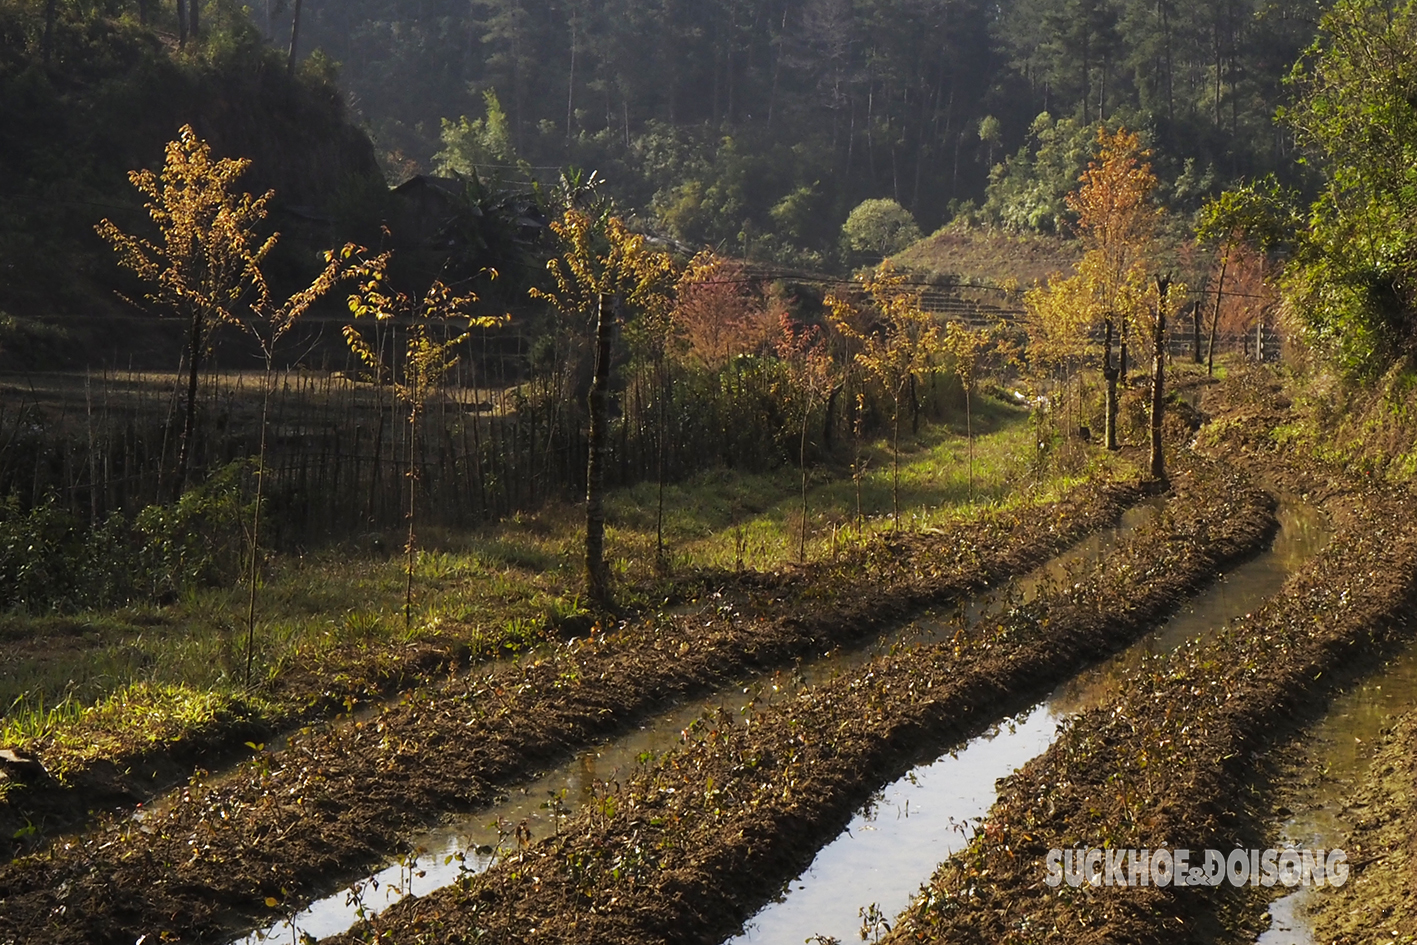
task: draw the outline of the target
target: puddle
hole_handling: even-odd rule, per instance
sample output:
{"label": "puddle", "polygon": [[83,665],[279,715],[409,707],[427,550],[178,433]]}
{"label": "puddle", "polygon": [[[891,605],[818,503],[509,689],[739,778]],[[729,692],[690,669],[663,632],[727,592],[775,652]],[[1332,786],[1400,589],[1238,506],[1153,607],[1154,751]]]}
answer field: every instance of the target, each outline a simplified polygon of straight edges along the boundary
{"label": "puddle", "polygon": [[[1417,645],[1388,662],[1385,667],[1336,697],[1324,718],[1305,733],[1306,753],[1321,760],[1326,773],[1307,784],[1300,795],[1289,802],[1297,812],[1281,825],[1280,842],[1302,848],[1343,848],[1353,827],[1347,807],[1356,786],[1366,777],[1385,728],[1391,725],[1397,717],[1417,710]],[[1267,910],[1272,924],[1257,938],[1257,945],[1317,945],[1306,912],[1311,900],[1327,893],[1327,889],[1299,887],[1296,891],[1272,902]]]}
{"label": "puddle", "polygon": [[[1044,583],[1067,580],[1103,558],[1121,538],[1160,515],[1163,501],[1150,500],[1127,511],[1116,525],[1098,531],[1028,575],[999,587],[946,615],[907,624],[857,650],[833,652],[790,669],[764,675],[670,710],[610,743],[581,752],[567,764],[515,790],[490,808],[461,817],[414,840],[410,857],[389,864],[361,882],[318,901],[294,916],[236,940],[235,945],[302,940],[301,935],[323,938],[352,929],[362,913],[372,917],[407,895],[424,895],[456,881],[463,872],[481,872],[495,862],[500,850],[516,849],[519,827],[535,839],[556,832],[558,821],[589,799],[596,781],[612,781],[633,770],[645,752],[660,753],[680,743],[682,731],[706,712],[722,707],[738,712],[752,701],[769,702],[851,670],[893,646],[933,642],[951,637],[966,616],[1002,606],[1006,600],[1032,597]],[[981,776],[955,786],[948,774],[936,776],[923,769],[915,774],[920,784],[940,782],[958,797],[951,807],[932,801],[928,808],[904,798],[897,805],[888,787],[874,810],[879,817],[909,816],[918,824],[936,810],[931,828],[949,832],[953,816],[963,831],[969,818],[980,816],[967,804],[991,801],[996,769],[1007,772],[1043,749],[1052,736],[1057,718],[1032,715],[994,727],[992,733],[972,742],[959,753],[977,763]],[[937,844],[919,851],[920,867],[911,873],[913,885],[947,855]]]}
{"label": "puddle", "polygon": [[1185,640],[1216,632],[1226,621],[1253,611],[1263,599],[1277,592],[1290,573],[1327,542],[1326,519],[1314,507],[1286,500],[1277,512],[1281,527],[1271,549],[1235,569],[1190,602],[1162,626],[1126,650],[1061,685],[1045,702],[971,741],[961,750],[918,768],[884,789],[876,802],[857,815],[844,833],[821,851],[807,871],[790,884],[782,897],[762,910],[729,945],[787,945],[833,937],[845,942],[872,938],[872,929],[863,929],[863,919],[873,911],[890,920],[903,911],[940,863],[966,844],[975,824],[985,815],[995,799],[995,781],[1009,775],[1051,745],[1060,721],[1108,698],[1118,684],[1147,654],[1168,651]]}

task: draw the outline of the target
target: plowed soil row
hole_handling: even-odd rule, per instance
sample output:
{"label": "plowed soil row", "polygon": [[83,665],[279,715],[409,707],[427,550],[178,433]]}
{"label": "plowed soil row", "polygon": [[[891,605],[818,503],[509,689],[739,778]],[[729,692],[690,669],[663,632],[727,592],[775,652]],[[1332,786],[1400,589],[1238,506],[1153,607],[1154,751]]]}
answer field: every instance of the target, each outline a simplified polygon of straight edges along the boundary
{"label": "plowed soil row", "polygon": [[1118,546],[1098,572],[1066,589],[1054,589],[950,643],[917,647],[878,657],[858,672],[803,691],[786,702],[753,708],[746,726],[726,716],[706,720],[686,735],[683,747],[652,762],[622,785],[607,785],[553,838],[529,846],[482,874],[424,898],[406,901],[341,941],[387,940],[401,943],[499,941],[577,943],[716,942],[732,932],[802,868],[879,786],[970,735],[1076,671],[1134,639],[1224,566],[1259,548],[1275,527],[1270,499],[1235,475],[1209,467],[1178,474],[1169,514]]}
{"label": "plowed soil row", "polygon": [[817,566],[795,577],[747,580],[748,591],[720,593],[709,610],[630,621],[608,635],[596,634],[495,675],[456,679],[434,691],[417,691],[366,721],[295,734],[287,751],[258,758],[217,785],[195,783],[141,823],[125,815],[109,817],[84,836],[51,846],[0,867],[0,941],[131,942],[140,934],[168,931],[189,940],[268,917],[267,896],[286,904],[303,901],[399,847],[400,837],[445,813],[486,804],[503,786],[529,777],[570,749],[619,729],[678,696],[701,692],[753,669],[774,667],[862,636],[918,608],[1023,572],[1119,515],[1142,491],[1136,482],[1078,486],[1062,501],[985,514],[953,531],[906,536],[874,544],[860,561]]}
{"label": "plowed soil row", "polygon": [[[658,615],[630,621],[632,628],[614,642],[618,652],[660,646],[659,634],[644,632],[651,626],[673,635],[688,631],[699,649],[715,648],[713,670],[705,676],[702,651],[689,655],[682,682],[661,695],[649,691],[650,701],[694,689],[747,668],[812,652],[827,644],[849,642],[922,606],[947,600],[1028,570],[1111,521],[1141,496],[1140,483],[1088,481],[1054,501],[1036,501],[1008,511],[989,509],[940,529],[871,542],[833,562],[822,562],[777,572],[701,573],[683,575],[675,593],[711,600],[732,626],[722,639]],[[34,848],[46,836],[86,821],[96,811],[127,807],[150,800],[156,790],[185,781],[199,766],[217,770],[245,756],[245,743],[270,741],[277,732],[238,705],[218,720],[141,753],[107,759],[69,775],[63,783],[41,778],[10,789],[0,801],[0,860]],[[321,678],[294,668],[277,681],[279,701],[306,707],[285,722],[288,729],[330,717],[349,695],[358,701],[386,698],[405,690],[437,683],[468,664],[470,648],[452,634],[401,647],[375,649],[355,660],[342,679]],[[645,696],[593,724],[594,732],[623,723]],[[23,842],[3,843],[14,835]],[[769,632],[756,624],[771,622]]]}
{"label": "plowed soil row", "polygon": [[1086,847],[1207,850],[1265,848],[1267,806],[1257,788],[1257,758],[1277,740],[1313,718],[1334,686],[1392,652],[1417,632],[1417,509],[1408,495],[1370,489],[1331,497],[1324,504],[1336,527],[1331,542],[1254,615],[1239,621],[1211,642],[1195,643],[1149,663],[1114,701],[1074,719],[1049,750],[1009,779],[972,845],[945,864],[890,938],[892,942],[1001,942],[1158,943],[1222,941],[1261,914],[1270,891],[1262,887],[1046,886],[1044,858],[1050,849]]}

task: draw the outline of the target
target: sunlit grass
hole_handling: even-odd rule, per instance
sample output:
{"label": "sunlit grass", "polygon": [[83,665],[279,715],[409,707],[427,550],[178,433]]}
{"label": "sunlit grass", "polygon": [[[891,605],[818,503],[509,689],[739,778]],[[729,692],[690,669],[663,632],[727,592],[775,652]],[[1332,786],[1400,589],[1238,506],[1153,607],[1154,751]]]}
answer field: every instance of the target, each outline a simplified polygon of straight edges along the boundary
{"label": "sunlit grass", "polygon": [[270,713],[257,699],[222,691],[142,682],[125,686],[87,706],[71,696],[48,706],[40,698],[16,700],[0,723],[0,744],[29,749],[42,747],[44,764],[52,775],[61,778],[97,759],[137,756],[200,731],[251,720]]}
{"label": "sunlit grass", "polygon": [[[902,530],[935,527],[976,512],[979,507],[1012,503],[1024,496],[1048,496],[1078,480],[1051,469],[1040,481],[1034,470],[1035,433],[1026,411],[980,397],[973,448],[973,478],[970,474],[970,445],[962,430],[944,426],[924,427],[919,436],[902,435],[899,486]],[[665,534],[669,552],[676,563],[699,567],[774,569],[798,560],[802,514],[799,469],[787,467],[770,474],[752,475],[718,469],[665,489]],[[819,470],[811,471],[807,503],[807,561],[823,558],[857,540],[857,485],[848,468],[831,477]],[[655,555],[656,484],[644,483],[614,496],[608,507],[615,548],[625,570],[634,572]],[[864,472],[860,485],[861,537],[866,538],[894,529],[892,452],[888,442],[875,441],[862,450]]]}

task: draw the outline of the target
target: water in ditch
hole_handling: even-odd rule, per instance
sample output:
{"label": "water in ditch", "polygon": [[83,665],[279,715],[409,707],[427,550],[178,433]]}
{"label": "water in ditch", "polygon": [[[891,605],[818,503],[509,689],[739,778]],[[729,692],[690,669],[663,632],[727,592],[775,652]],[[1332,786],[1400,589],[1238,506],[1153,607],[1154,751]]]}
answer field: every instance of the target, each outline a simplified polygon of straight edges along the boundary
{"label": "water in ditch", "polygon": [[1291,572],[1321,548],[1329,536],[1325,518],[1310,505],[1285,500],[1278,510],[1280,529],[1270,550],[1238,567],[1189,602],[1165,624],[1113,658],[1074,677],[1033,708],[970,741],[963,748],[915,770],[885,788],[779,897],[756,915],[729,945],[795,945],[804,941],[861,940],[864,924],[874,915],[888,919],[900,913],[938,865],[967,842],[973,828],[993,804],[996,783],[1050,746],[1060,721],[1106,699],[1146,654],[1166,651],[1188,639],[1212,633],[1230,620],[1255,610],[1263,600],[1277,592]]}
{"label": "water in ditch", "polygon": [[[1280,826],[1280,844],[1303,848],[1342,849],[1363,811],[1350,809],[1354,789],[1366,778],[1385,729],[1401,716],[1417,710],[1417,645],[1390,660],[1386,665],[1334,699],[1323,719],[1305,733],[1305,756],[1321,760],[1321,774],[1305,781],[1296,796],[1286,799],[1295,812]],[[1268,910],[1271,925],[1257,938],[1257,945],[1317,945],[1306,911],[1319,898],[1332,892],[1326,887],[1300,887],[1271,903]]]}
{"label": "water in ditch", "polygon": [[[646,752],[661,753],[679,743],[682,731],[707,711],[723,707],[735,711],[757,699],[759,703],[787,697],[798,688],[846,673],[894,645],[934,641],[954,633],[961,620],[959,611],[933,620],[925,619],[908,624],[858,650],[833,652],[790,669],[760,676],[665,712],[611,742],[582,751],[567,764],[513,790],[488,809],[457,818],[414,840],[410,856],[387,864],[362,881],[314,903],[299,913],[238,940],[243,945],[266,941],[299,941],[304,934],[317,939],[349,930],[363,915],[372,916],[408,895],[424,895],[455,881],[465,872],[480,872],[495,862],[499,849],[516,848],[518,827],[538,838],[554,832],[562,818],[590,797],[596,781],[613,781],[620,773],[632,771]],[[1032,573],[971,600],[963,610],[973,616],[1000,605],[1000,601],[1032,596],[1043,583],[1065,581],[1103,558],[1121,538],[1161,514],[1162,502],[1151,500],[1128,511],[1118,524],[1093,534]]]}

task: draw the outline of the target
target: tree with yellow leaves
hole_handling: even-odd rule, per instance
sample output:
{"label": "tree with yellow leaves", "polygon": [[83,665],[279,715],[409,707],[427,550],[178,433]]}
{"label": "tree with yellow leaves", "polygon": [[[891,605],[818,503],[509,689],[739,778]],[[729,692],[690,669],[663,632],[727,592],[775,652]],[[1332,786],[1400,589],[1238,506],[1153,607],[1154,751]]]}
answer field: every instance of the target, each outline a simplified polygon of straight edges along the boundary
{"label": "tree with yellow leaves", "polygon": [[920,293],[906,288],[902,279],[887,260],[870,273],[859,277],[859,284],[878,315],[874,327],[863,330],[861,314],[851,300],[834,295],[826,297],[832,323],[841,334],[860,344],[855,359],[882,387],[892,403],[893,501],[894,528],[899,529],[899,435],[901,400],[912,379],[927,377],[934,369],[935,360],[941,350],[940,331],[934,317],[922,309]]}
{"label": "tree with yellow leaves", "polygon": [[621,219],[605,212],[595,216],[572,206],[551,227],[561,245],[561,253],[546,264],[556,286],[549,290],[531,289],[531,297],[547,301],[566,316],[594,322],[595,351],[592,381],[588,397],[589,414],[585,551],[585,567],[588,597],[599,606],[608,606],[611,599],[610,575],[604,557],[605,450],[608,437],[611,352],[616,328],[626,312],[658,313],[668,309],[676,273],[670,256],[647,246],[643,236],[631,232]]}
{"label": "tree with yellow leaves", "polygon": [[[344,337],[351,351],[372,370],[377,378],[391,377],[396,397],[406,405],[409,428],[407,460],[407,511],[405,628],[411,624],[413,579],[416,549],[417,448],[420,419],[429,398],[448,371],[457,364],[456,348],[470,338],[472,328],[490,328],[506,323],[511,316],[472,316],[471,307],[480,300],[473,292],[460,293],[436,279],[420,299],[392,290],[386,282],[390,254],[386,253],[368,262],[360,271],[358,289],[347,301],[355,319],[371,317],[379,321],[406,324],[406,340],[402,361],[396,372],[353,324],[343,328]],[[465,328],[456,334],[448,334],[453,323],[466,319]]]}
{"label": "tree with yellow leaves", "polygon": [[820,326],[797,325],[785,312],[780,317],[780,337],[776,345],[778,357],[787,369],[788,374],[802,399],[802,412],[799,441],[799,464],[801,484],[801,520],[799,534],[799,561],[805,562],[808,513],[807,470],[805,461],[808,427],[812,411],[817,403],[824,401],[838,381],[839,371],[828,349]]}
{"label": "tree with yellow leaves", "polygon": [[149,303],[186,321],[187,390],[173,487],[179,494],[186,484],[194,430],[198,382],[210,334],[217,326],[238,322],[236,311],[247,296],[262,286],[261,265],[277,241],[277,234],[261,239],[255,228],[265,218],[272,191],[258,197],[236,191],[235,182],[252,164],[248,159],[213,159],[209,146],[187,125],[182,126],[178,138],[166,146],[164,167],[159,175],[145,169],[129,172],[129,180],[146,198],[145,207],[161,234],[160,243],[126,233],[106,218],[95,227],[99,235],[114,247],[121,265],[137,274],[149,287],[145,297]]}
{"label": "tree with yellow leaves", "polygon": [[305,313],[341,280],[367,272],[371,264],[357,257],[364,250],[348,243],[341,251],[329,250],[324,255],[325,267],[309,286],[278,304],[272,296],[263,274],[257,266],[251,279],[255,297],[244,311],[233,311],[232,318],[238,327],[256,342],[262,353],[264,364],[259,442],[256,472],[256,490],[250,539],[248,627],[245,682],[249,687],[254,649],[254,628],[262,503],[264,489],[269,407],[277,345]]}

